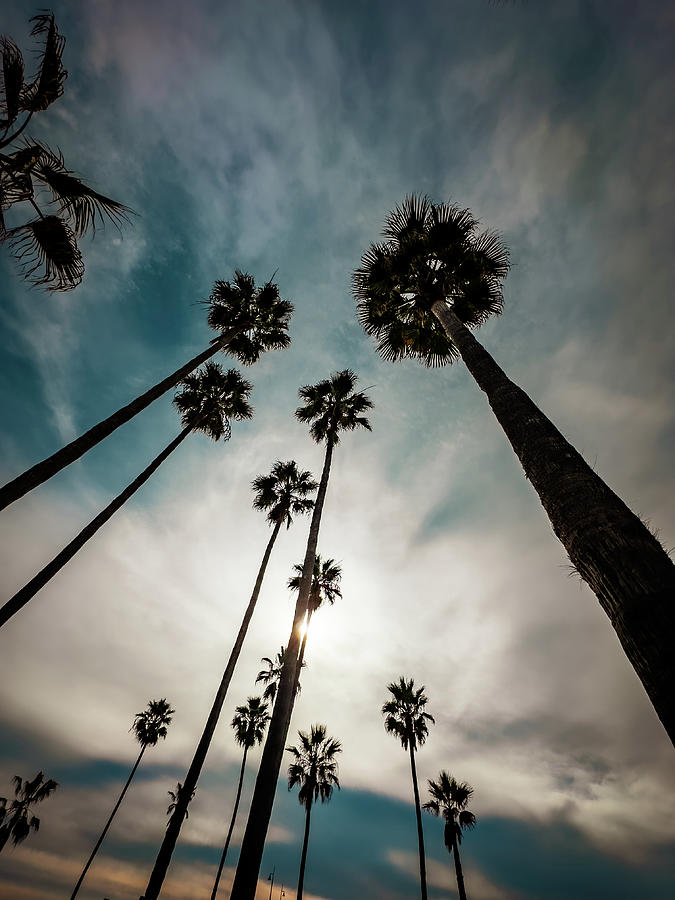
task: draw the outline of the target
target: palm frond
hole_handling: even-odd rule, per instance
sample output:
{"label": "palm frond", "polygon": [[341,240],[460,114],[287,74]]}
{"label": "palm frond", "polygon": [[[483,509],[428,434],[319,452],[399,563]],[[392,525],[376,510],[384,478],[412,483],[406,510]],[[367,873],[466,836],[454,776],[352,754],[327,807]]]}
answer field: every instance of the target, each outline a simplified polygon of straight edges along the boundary
{"label": "palm frond", "polygon": [[20,110],[20,101],[24,75],[24,63],[22,53],[16,44],[8,36],[0,36],[0,51],[2,55],[2,70],[0,74],[0,90],[3,96],[0,100],[0,126],[6,131],[16,119]]}
{"label": "palm frond", "polygon": [[84,264],[73,232],[65,222],[56,216],[46,216],[5,232],[11,251],[19,263],[23,277],[37,286],[45,286],[48,291],[63,291],[72,290],[81,282],[84,272]]}
{"label": "palm frond", "polygon": [[262,743],[266,727],[271,718],[267,711],[268,707],[267,703],[263,702],[260,697],[249,697],[246,705],[238,706],[235,711],[231,724],[235,732],[235,738],[240,745],[249,748],[253,747],[256,743]]}
{"label": "palm frond", "polygon": [[59,33],[52,13],[41,13],[30,20],[35,23],[31,33],[35,36],[46,35],[37,78],[30,84],[25,86],[21,95],[21,108],[26,111],[34,112],[45,110],[63,94],[64,84],[67,74],[62,63],[62,56],[65,43],[65,37]]}
{"label": "palm frond", "polygon": [[167,729],[171,722],[175,711],[164,697],[163,699],[149,701],[145,710],[136,714],[130,730],[134,732],[137,741],[144,746],[155,746],[160,739],[165,739],[168,733]]}
{"label": "palm frond", "polygon": [[201,431],[214,440],[228,440],[231,434],[230,419],[241,420],[251,418],[253,410],[247,399],[253,386],[242,377],[237,370],[231,369],[226,372],[216,363],[208,361],[200,371],[186,376],[173,400],[174,405],[181,415],[183,427]]}

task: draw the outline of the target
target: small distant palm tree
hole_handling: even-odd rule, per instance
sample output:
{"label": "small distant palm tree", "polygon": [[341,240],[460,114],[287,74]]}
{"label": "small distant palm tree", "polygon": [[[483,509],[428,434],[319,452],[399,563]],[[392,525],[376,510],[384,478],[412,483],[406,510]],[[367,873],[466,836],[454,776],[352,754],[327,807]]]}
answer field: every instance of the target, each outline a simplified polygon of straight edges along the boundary
{"label": "small distant palm tree", "polygon": [[338,777],[338,765],[334,756],[342,750],[340,741],[326,736],[326,725],[312,725],[310,734],[299,730],[300,748],[293,746],[286,749],[293,755],[294,760],[289,767],[288,784],[290,791],[296,784],[300,786],[298,800],[306,811],[305,826],[298,881],[297,900],[302,900],[312,804],[319,799],[324,803],[331,799],[334,786],[340,789]]}
{"label": "small distant palm tree", "polygon": [[118,799],[87,861],[71,895],[71,900],[76,897],[89,868],[95,857],[119,808],[147,748],[156,746],[160,739],[166,739],[168,729],[175,711],[163,697],[162,699],[149,701],[145,710],[136,714],[130,729],[141,746],[140,752]]}
{"label": "small distant palm tree", "polygon": [[267,704],[261,701],[261,697],[249,697],[246,705],[237,706],[231,725],[235,731],[235,739],[244,749],[237,791],[231,819],[210,900],[215,900],[220,880],[236,819],[242,788],[248,751],[257,744],[261,744],[264,737],[265,730],[270,717],[267,712]]}
{"label": "small distant palm tree", "polygon": [[[178,781],[176,787],[176,792],[170,790],[167,792],[171,799],[171,801],[167,808],[167,815],[171,815],[177,808],[179,803],[183,798],[185,794],[184,786]],[[195,792],[193,790],[191,796],[184,805],[183,818],[185,819],[189,818],[188,804],[194,796]]]}
{"label": "small distant palm tree", "polygon": [[27,470],[0,489],[0,510],[47,480],[83,455],[169,390],[185,380],[188,375],[218,352],[225,349],[245,365],[254,364],[265,351],[286,348],[290,343],[288,328],[294,305],[280,297],[277,285],[270,281],[257,288],[253,276],[236,270],[232,281],[216,281],[208,302],[208,325],[220,334],[206,349],[135,399],[41,462]]}
{"label": "small distant palm tree", "polygon": [[[260,660],[267,664],[267,669],[260,670],[256,676],[255,683],[262,683],[266,685],[263,695],[263,699],[271,704],[275,701],[278,686],[283,668],[286,658],[286,648],[282,645],[274,660],[265,656]],[[296,685],[296,693],[301,692],[301,687],[299,680]],[[302,662],[302,667],[306,667],[306,663]]]}
{"label": "small distant palm tree", "polygon": [[[342,597],[339,585],[342,575],[341,566],[332,559],[321,560],[320,554],[316,554],[314,563],[306,622],[298,657],[297,677],[299,685],[300,670],[305,665],[304,657],[309,627],[313,614],[325,603],[333,605],[336,599]],[[296,574],[289,579],[288,586],[291,590],[299,591],[302,580],[303,564],[295,564],[294,569]]]}
{"label": "small distant palm tree", "polygon": [[424,804],[423,808],[436,816],[442,815],[445,821],[444,842],[448,852],[454,856],[455,869],[458,888],[459,900],[467,900],[459,851],[463,831],[473,829],[476,823],[476,816],[466,808],[474,790],[467,782],[459,783],[443,769],[440,774],[437,782],[428,780],[429,789],[432,799]]}
{"label": "small distant palm tree", "polygon": [[83,528],[77,536],[48,564],[0,609],[0,626],[23,607],[39,590],[51,580],[84,545],[149,478],[188,435],[195,431],[201,431],[214,440],[228,440],[231,435],[229,419],[241,420],[251,418],[253,411],[247,399],[253,387],[234,368],[224,373],[219,365],[211,362],[206,364],[200,372],[187,376],[183,383],[183,389],[174,396],[174,404],[182,416],[182,430],[174,440],[101,512]]}
{"label": "small distant palm tree", "polygon": [[424,744],[428,735],[428,722],[434,723],[434,718],[424,710],[428,699],[424,694],[424,686],[415,690],[413,678],[406,680],[402,675],[398,681],[387,685],[392,698],[383,705],[382,712],[385,717],[385,730],[399,739],[404,749],[409,750],[417,825],[420,868],[421,896],[423,900],[427,899],[426,869],[423,832],[415,758],[415,750]]}
{"label": "small distant palm tree", "polygon": [[13,777],[15,797],[9,804],[7,798],[0,797],[0,853],[10,839],[15,847],[27,838],[31,831],[38,832],[40,825],[40,819],[31,813],[31,807],[43,801],[51,795],[58,785],[55,781],[50,779],[45,781],[43,773],[39,772],[32,780],[25,780],[18,776]]}

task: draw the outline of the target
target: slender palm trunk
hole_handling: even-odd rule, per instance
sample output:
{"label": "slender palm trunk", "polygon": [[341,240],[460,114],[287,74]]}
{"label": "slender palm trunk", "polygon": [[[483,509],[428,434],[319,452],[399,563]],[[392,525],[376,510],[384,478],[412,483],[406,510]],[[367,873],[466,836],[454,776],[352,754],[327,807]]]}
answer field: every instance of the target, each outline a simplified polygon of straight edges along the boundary
{"label": "slender palm trunk", "polygon": [[127,422],[165,393],[180,382],[192,371],[220,350],[225,348],[235,336],[244,330],[244,326],[228,332],[212,342],[208,348],[134,400],[94,426],[86,432],[41,462],[35,465],[0,488],[0,511],[7,506],[47,480],[83,455],[119,427]]}
{"label": "slender palm trunk", "polygon": [[432,310],[458,349],[467,367],[487,397],[491,407],[521,463],[526,476],[538,494],[556,535],[563,544],[574,567],[597,596],[671,740],[675,745],[675,653],[675,567],[660,543],[640,520],[590,467],[525,393],[511,381],[445,302],[437,301]]}
{"label": "slender palm trunk", "polygon": [[409,748],[414,798],[417,826],[419,858],[420,866],[420,874],[421,896],[422,900],[427,900],[426,867],[423,831],[420,802],[416,769],[414,749],[412,740],[409,740]]}
{"label": "slender palm trunk", "polygon": [[303,892],[304,880],[310,825],[311,808],[312,804],[312,799],[310,796],[306,810],[306,818],[303,843],[300,866],[297,893],[297,900],[302,900]]}
{"label": "slender palm trunk", "polygon": [[265,551],[252,594],[204,729],[184,781],[184,787],[177,801],[176,806],[170,819],[145,892],[145,900],[157,900],[170,863],[190,799],[194,791],[217,725],[236,664],[238,660],[250,622],[254,612],[268,562],[281,526],[281,520],[275,525]]}
{"label": "slender palm trunk", "polygon": [[237,792],[231,819],[224,846],[214,884],[211,896],[211,900],[215,900],[217,893],[219,884],[226,857],[234,827],[239,805],[245,771],[246,760],[249,747],[245,745],[240,774]]}
{"label": "slender palm trunk", "polygon": [[328,440],[323,469],[312,517],[292,628],[287,645],[287,654],[280,678],[273,713],[264,747],[232,890],[230,900],[254,900],[256,887],[267,831],[269,826],[284,749],[288,733],[295,697],[295,688],[300,640],[299,628],[308,606],[321,518],[330,472],[333,449],[333,443]]}
{"label": "slender palm trunk", "polygon": [[5,846],[10,835],[10,828],[9,824],[4,826],[0,827],[0,853]]}
{"label": "slender palm trunk", "polygon": [[178,436],[151,462],[147,468],[116,497],[106,508],[90,521],[68,545],[61,551],[36,575],[0,609],[0,628],[17,612],[43,587],[47,584],[86,543],[112,516],[150,477],[167,457],[173,452],[192,430],[191,426],[182,430]]}
{"label": "slender palm trunk", "polygon": [[458,891],[459,900],[467,900],[467,897],[464,884],[463,873],[460,859],[458,842],[453,828],[453,835],[452,844]]}
{"label": "slender palm trunk", "polygon": [[104,828],[89,857],[71,895],[70,900],[74,900],[77,895],[89,868],[94,859],[97,852],[102,843],[113,820],[140,763],[147,746],[147,744],[143,744],[141,750],[128,778]]}
{"label": "slender palm trunk", "polygon": [[300,645],[296,667],[295,679],[294,696],[296,696],[299,688],[299,683],[302,666],[303,668],[305,649],[307,640],[307,636],[312,615],[311,611],[308,611],[307,622],[307,626]]}

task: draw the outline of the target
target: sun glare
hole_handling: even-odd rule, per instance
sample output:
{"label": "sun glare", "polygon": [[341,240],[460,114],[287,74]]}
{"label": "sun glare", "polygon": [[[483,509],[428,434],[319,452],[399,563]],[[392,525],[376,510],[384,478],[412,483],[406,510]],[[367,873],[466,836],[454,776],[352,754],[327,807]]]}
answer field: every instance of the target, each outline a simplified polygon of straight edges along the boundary
{"label": "sun glare", "polygon": [[308,617],[306,612],[303,620],[299,627],[299,634],[301,639],[304,638],[307,633],[308,627]]}

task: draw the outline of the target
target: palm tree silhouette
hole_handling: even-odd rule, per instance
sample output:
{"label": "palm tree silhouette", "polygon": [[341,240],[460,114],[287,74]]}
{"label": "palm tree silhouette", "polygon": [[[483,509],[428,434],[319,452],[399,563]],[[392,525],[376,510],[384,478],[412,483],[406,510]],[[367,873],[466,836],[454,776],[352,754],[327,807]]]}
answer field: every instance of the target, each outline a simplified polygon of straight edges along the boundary
{"label": "palm tree silhouette", "polygon": [[[59,32],[52,13],[44,12],[30,19],[34,24],[31,34],[41,39],[43,43],[38,70],[34,78],[26,81],[23,55],[14,41],[5,35],[0,37],[3,75],[0,99],[0,243],[7,243],[25,279],[50,291],[70,291],[81,282],[84,272],[84,263],[76,240],[107,218],[119,227],[131,212],[127,207],[91,189],[68,169],[60,152],[54,152],[44,144],[21,136],[36,112],[44,111],[62,95],[67,74],[61,61],[66,39]],[[5,227],[3,212],[18,203],[28,203],[37,216],[10,230]],[[45,214],[38,203],[44,188],[57,208]]]}
{"label": "palm tree silhouette", "polygon": [[434,718],[424,711],[428,699],[424,694],[424,686],[418,689],[414,689],[414,682],[412,678],[407,681],[402,675],[398,681],[387,685],[392,698],[383,705],[382,712],[385,717],[384,725],[387,732],[399,738],[403,748],[409,750],[417,825],[420,866],[421,898],[426,900],[427,896],[425,851],[415,759],[415,749],[425,743],[428,733],[428,722],[434,722]]}
{"label": "palm tree silhouette", "polygon": [[437,782],[428,780],[429,789],[432,799],[424,804],[423,808],[436,816],[442,815],[446,823],[444,831],[444,843],[450,854],[454,855],[455,869],[458,888],[459,900],[467,900],[459,852],[459,845],[462,839],[462,831],[473,829],[476,823],[476,816],[466,808],[474,790],[467,782],[459,783],[443,769],[440,774]]}
{"label": "palm tree silhouette", "polygon": [[296,785],[300,786],[298,798],[300,803],[306,810],[305,826],[297,891],[297,900],[302,900],[312,804],[319,799],[323,803],[330,800],[334,787],[340,788],[337,772],[339,768],[334,756],[342,750],[341,743],[337,740],[326,736],[326,725],[312,725],[310,734],[299,730],[300,749],[294,746],[286,748],[295,758],[289,767],[288,778],[289,791]]}
{"label": "palm tree silhouette", "polygon": [[197,373],[187,376],[183,382],[183,389],[175,395],[174,404],[182,416],[183,428],[176,438],[102,511],[83,528],[76,537],[0,609],[0,627],[17,612],[46,584],[51,580],[82,547],[150,477],[167,457],[176,449],[189,434],[195,431],[201,431],[216,441],[220,439],[228,440],[230,436],[230,419],[240,420],[251,418],[253,411],[247,399],[252,387],[234,368],[224,373],[218,364],[209,362]]}
{"label": "palm tree silhouette", "polygon": [[[171,799],[167,809],[167,815],[171,815],[177,807],[182,795],[184,795],[184,787],[181,782],[177,782],[176,789],[175,791],[166,791]],[[195,791],[192,791],[191,797],[188,800],[184,805],[184,811],[183,818],[188,820],[189,816],[188,805],[191,799],[193,799]]]}
{"label": "palm tree silhouette", "polygon": [[354,391],[358,377],[350,370],[343,370],[316,384],[302,387],[298,394],[304,405],[295,410],[297,420],[310,424],[310,433],[316,442],[326,444],[324,464],[310,527],[291,633],[287,645],[288,655],[282,671],[270,726],[264,748],[232,890],[231,900],[248,900],[254,894],[285,744],[288,733],[295,695],[301,624],[308,609],[321,518],[330,472],[333,450],[339,442],[341,432],[354,430],[361,427],[371,430],[368,420],[363,414],[373,407],[366,393]]}
{"label": "palm tree silhouette", "polygon": [[136,714],[132,725],[130,729],[141,746],[140,752],[118,799],[88,859],[71,895],[71,900],[76,897],[89,868],[95,857],[119,808],[147,748],[156,746],[160,739],[165,739],[175,710],[171,708],[166,699],[162,699],[149,701],[145,710]]}
{"label": "palm tree silhouette", "polygon": [[[333,606],[336,599],[342,597],[339,585],[342,574],[341,566],[332,559],[321,560],[320,554],[316,554],[313,569],[311,586],[306,620],[298,657],[297,672],[296,676],[299,690],[300,669],[305,665],[304,657],[310,622],[313,614],[326,602]],[[293,590],[299,591],[301,583],[303,568],[302,564],[295,564],[294,569],[296,574],[289,579],[288,587]]]}
{"label": "palm tree silhouette", "polygon": [[675,739],[675,655],[671,650],[675,644],[675,565],[650,531],[593,470],[530,399],[503,371],[469,331],[503,309],[502,283],[509,270],[509,253],[497,234],[478,231],[478,223],[469,211],[449,204],[434,204],[426,197],[410,196],[388,216],[384,229],[385,242],[371,245],[353,279],[359,317],[367,333],[376,336],[379,354],[392,361],[412,356],[431,366],[450,363],[461,356],[490,405],[518,457],[574,567],[598,597],[673,743]]}
{"label": "palm tree silhouette", "polygon": [[[259,670],[254,683],[262,683],[266,685],[263,695],[263,700],[273,704],[276,697],[277,690],[286,657],[286,648],[282,645],[274,660],[264,656],[261,661],[267,664],[267,669]],[[298,679],[296,687],[296,693],[300,693],[301,687]],[[306,667],[306,663],[302,662],[302,667]]]}
{"label": "palm tree silhouette", "polygon": [[286,348],[290,343],[288,328],[293,308],[291,303],[280,298],[277,285],[269,281],[257,289],[253,277],[237,270],[232,281],[216,281],[208,302],[208,325],[220,334],[206,349],[135,399],[41,462],[27,470],[0,489],[0,510],[4,508],[75,461],[173,387],[184,381],[190,373],[220,350],[226,349],[244,365],[254,364],[266,350]]}
{"label": "palm tree silhouette", "polygon": [[[258,510],[267,511],[267,520],[273,527],[258,573],[252,594],[204,729],[185,779],[185,784],[190,791],[194,791],[211,742],[257,601],[268,562],[276,539],[283,524],[290,528],[294,515],[306,513],[312,509],[313,502],[308,496],[316,490],[317,486],[309,471],[299,471],[295,461],[284,462],[277,461],[272,468],[270,475],[257,477],[252,484],[255,494],[253,505]],[[146,900],[156,900],[167,872],[183,820],[183,805],[180,801],[171,819],[160,848],[145,893]]]}
{"label": "palm tree silhouette", "polygon": [[266,703],[262,702],[260,697],[249,697],[246,705],[237,706],[231,724],[235,732],[235,739],[244,749],[237,791],[231,819],[219,865],[210,900],[215,900],[220,880],[236,819],[242,788],[248,751],[257,744],[261,744],[264,737],[265,730],[270,717],[267,712],[268,707]]}
{"label": "palm tree silhouette", "polygon": [[9,839],[16,846],[27,838],[31,831],[38,831],[40,826],[40,819],[31,813],[31,807],[49,797],[58,786],[57,782],[50,779],[45,782],[43,772],[39,772],[33,780],[24,780],[19,776],[13,776],[15,798],[8,804],[8,799],[0,796],[0,853]]}

